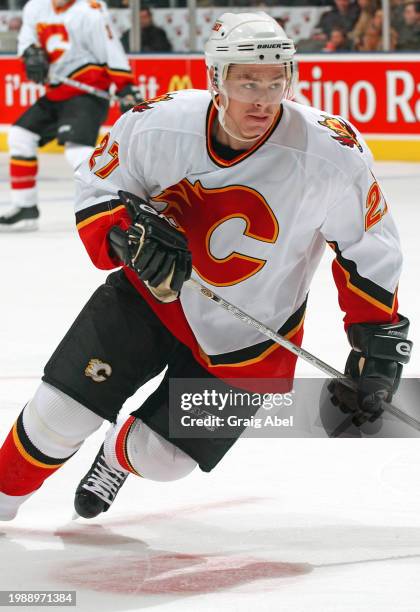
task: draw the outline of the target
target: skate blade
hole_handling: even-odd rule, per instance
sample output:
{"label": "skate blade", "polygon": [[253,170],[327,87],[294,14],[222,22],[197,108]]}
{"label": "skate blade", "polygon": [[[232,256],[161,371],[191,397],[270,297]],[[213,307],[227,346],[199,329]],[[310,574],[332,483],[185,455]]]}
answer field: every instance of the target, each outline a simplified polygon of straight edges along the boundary
{"label": "skate blade", "polygon": [[0,232],[4,233],[23,232],[28,232],[35,231],[39,229],[38,220],[22,220],[10,225],[4,224],[0,224]]}
{"label": "skate blade", "polygon": [[72,521],[74,521],[80,518],[81,518],[79,514],[75,511],[74,511],[72,515]]}

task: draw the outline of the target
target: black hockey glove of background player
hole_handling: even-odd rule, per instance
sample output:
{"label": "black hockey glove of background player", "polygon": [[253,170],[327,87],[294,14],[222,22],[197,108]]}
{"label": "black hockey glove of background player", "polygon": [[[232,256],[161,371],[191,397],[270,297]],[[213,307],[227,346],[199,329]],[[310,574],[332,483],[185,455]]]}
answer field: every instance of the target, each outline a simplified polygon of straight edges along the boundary
{"label": "black hockey glove of background player", "polygon": [[39,84],[44,84],[47,80],[49,65],[48,57],[44,49],[35,45],[31,45],[24,51],[23,56],[27,78]]}
{"label": "black hockey glove of background player", "polygon": [[123,114],[129,110],[130,110],[136,105],[145,101],[142,97],[138,88],[131,84],[127,84],[123,89],[116,93],[119,99],[119,104],[121,113]]}
{"label": "black hockey glove of background player", "polygon": [[119,199],[125,206],[133,222],[126,232],[118,226],[113,226],[108,235],[112,250],[122,262],[134,270],[152,293],[159,301],[168,303],[178,299],[183,283],[190,278],[192,269],[192,259],[187,240],[184,234],[171,225],[167,219],[152,208],[147,202],[135,195],[124,191],[118,191]]}
{"label": "black hockey glove of background player", "polygon": [[412,341],[407,340],[409,328],[409,320],[405,317],[399,314],[400,319],[398,323],[380,324],[362,323],[351,325],[347,332],[352,349],[346,363],[345,374],[353,379],[358,387],[356,393],[336,380],[331,383],[328,388],[332,395],[332,402],[346,412],[354,413],[354,423],[359,425],[368,420],[372,422],[380,416],[384,409],[384,402],[390,402],[399,385],[403,365],[409,362],[412,345]]}

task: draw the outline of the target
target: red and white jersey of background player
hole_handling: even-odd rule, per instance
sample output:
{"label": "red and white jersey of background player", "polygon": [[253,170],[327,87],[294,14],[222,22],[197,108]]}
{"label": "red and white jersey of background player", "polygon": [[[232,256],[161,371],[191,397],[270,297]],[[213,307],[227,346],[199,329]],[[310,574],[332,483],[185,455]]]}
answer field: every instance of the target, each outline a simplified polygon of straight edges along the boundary
{"label": "red and white jersey of background player", "polygon": [[[129,218],[119,200],[109,203],[120,188],[145,198],[186,233],[193,256],[194,277],[265,324],[299,343],[302,339],[305,302],[312,278],[327,242],[335,251],[333,272],[346,325],[357,322],[381,322],[398,320],[396,292],[401,266],[401,255],[397,231],[384,198],[370,167],[372,159],[365,143],[352,126],[342,119],[290,101],[284,102],[274,125],[255,146],[229,161],[220,158],[214,150],[211,133],[217,114],[207,91],[189,90],[169,94],[139,105],[121,117],[77,175],[78,190],[76,216],[79,233],[94,263],[103,270],[115,267],[105,236],[113,224],[128,228]],[[236,378],[249,377],[292,376],[295,357],[271,342],[253,328],[239,321],[191,289],[183,288],[180,300],[168,305],[158,303],[128,267],[127,276],[169,329],[193,350],[197,359],[216,375]]]}
{"label": "red and white jersey of background player", "polygon": [[[23,25],[19,34],[18,49],[19,56],[32,44],[40,45],[47,52],[50,63],[49,79],[53,84],[57,82],[56,76],[67,77],[84,82],[104,90],[108,90],[110,83],[115,82],[118,90],[133,81],[131,70],[119,38],[113,30],[105,3],[95,0],[74,0],[62,8],[55,8],[51,0],[29,0],[23,10]],[[81,94],[79,90],[63,85],[47,86],[47,97],[52,100],[63,100]]]}

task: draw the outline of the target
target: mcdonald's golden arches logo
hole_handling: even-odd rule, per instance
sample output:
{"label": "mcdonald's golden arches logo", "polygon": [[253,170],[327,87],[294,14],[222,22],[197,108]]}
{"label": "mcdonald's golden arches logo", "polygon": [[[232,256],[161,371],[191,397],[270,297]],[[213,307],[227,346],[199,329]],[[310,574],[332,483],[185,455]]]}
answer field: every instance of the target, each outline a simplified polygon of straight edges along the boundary
{"label": "mcdonald's golden arches logo", "polygon": [[192,89],[193,85],[189,74],[181,76],[176,74],[171,77],[168,87],[168,91],[175,91],[187,89]]}

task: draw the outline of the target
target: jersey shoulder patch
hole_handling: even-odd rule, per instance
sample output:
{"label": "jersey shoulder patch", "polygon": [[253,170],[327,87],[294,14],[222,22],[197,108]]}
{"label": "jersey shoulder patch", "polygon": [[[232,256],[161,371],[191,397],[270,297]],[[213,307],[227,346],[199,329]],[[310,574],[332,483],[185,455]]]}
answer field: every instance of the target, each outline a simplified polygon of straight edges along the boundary
{"label": "jersey shoulder patch", "polygon": [[356,147],[362,154],[364,150],[355,131],[350,124],[343,119],[336,116],[322,115],[322,120],[318,122],[319,125],[325,127],[331,132],[330,136],[341,145],[352,149]]}
{"label": "jersey shoulder patch", "polygon": [[142,113],[146,111],[154,108],[157,103],[163,102],[172,100],[174,96],[168,93],[151,99],[145,100],[139,104],[135,105],[131,110],[132,113]]}

